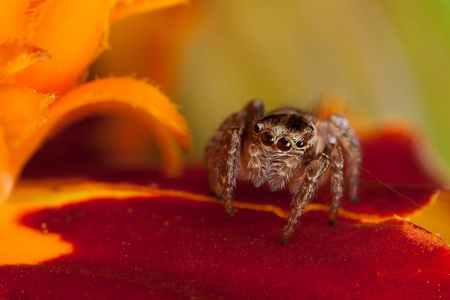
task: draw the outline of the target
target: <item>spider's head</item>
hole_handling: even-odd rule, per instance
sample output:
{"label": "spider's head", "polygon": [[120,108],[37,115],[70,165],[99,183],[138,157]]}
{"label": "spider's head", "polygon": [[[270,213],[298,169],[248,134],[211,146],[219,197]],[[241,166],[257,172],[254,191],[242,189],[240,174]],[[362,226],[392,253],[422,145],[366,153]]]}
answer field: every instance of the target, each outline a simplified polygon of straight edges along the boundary
{"label": "spider's head", "polygon": [[317,140],[316,129],[313,123],[305,118],[301,114],[295,113],[277,113],[266,116],[255,123],[253,127],[253,142],[260,146],[273,151],[303,155],[306,153],[314,152],[316,147]]}

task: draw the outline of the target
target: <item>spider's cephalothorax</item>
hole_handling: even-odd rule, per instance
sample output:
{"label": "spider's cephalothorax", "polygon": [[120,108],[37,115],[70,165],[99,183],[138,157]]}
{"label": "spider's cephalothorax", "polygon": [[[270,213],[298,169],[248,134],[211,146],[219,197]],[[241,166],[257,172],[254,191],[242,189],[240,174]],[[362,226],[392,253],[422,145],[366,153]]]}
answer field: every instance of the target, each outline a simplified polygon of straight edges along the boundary
{"label": "spider's cephalothorax", "polygon": [[329,217],[330,225],[335,223],[344,187],[343,170],[344,161],[341,146],[348,155],[348,182],[350,199],[356,202],[361,158],[359,142],[347,119],[339,115],[332,115],[324,120],[292,108],[279,109],[263,116],[263,102],[254,99],[244,109],[232,115],[224,121],[207,146],[205,153],[209,179],[211,189],[218,199],[223,199],[226,211],[230,215],[234,214],[233,200],[236,180],[248,180],[258,187],[265,183],[273,191],[282,189],[288,186],[293,196],[291,209],[282,233],[281,241],[284,245],[292,235],[304,210],[313,197],[326,170],[331,169],[331,190],[332,196]]}

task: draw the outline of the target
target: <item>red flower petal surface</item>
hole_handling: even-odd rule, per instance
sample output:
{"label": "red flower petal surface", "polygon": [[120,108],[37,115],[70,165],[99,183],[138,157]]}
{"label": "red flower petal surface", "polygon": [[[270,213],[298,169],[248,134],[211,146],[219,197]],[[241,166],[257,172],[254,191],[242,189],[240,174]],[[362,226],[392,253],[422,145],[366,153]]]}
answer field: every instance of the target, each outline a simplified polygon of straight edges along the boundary
{"label": "red flower petal surface", "polygon": [[75,244],[75,253],[37,266],[7,266],[0,268],[1,297],[12,298],[20,296],[53,298],[60,299],[89,297],[141,299],[152,296],[160,298],[191,297],[205,299],[316,298],[404,298],[449,297],[450,249],[441,239],[405,221],[395,219],[376,224],[363,224],[357,221],[341,218],[336,227],[326,225],[326,212],[307,212],[295,235],[285,247],[279,244],[279,236],[284,220],[272,213],[241,209],[238,217],[231,219],[225,215],[221,205],[173,198],[154,199],[132,199],[125,201],[100,200],[67,206],[60,209],[49,209],[27,216],[23,222],[40,230],[45,222],[48,232],[57,232]]}
{"label": "red flower petal surface", "polygon": [[[13,265],[0,267],[0,298],[118,298],[144,299],[148,298],[253,299],[265,298],[376,299],[382,298],[443,299],[450,296],[450,247],[438,236],[394,215],[409,215],[428,203],[440,185],[424,171],[413,147],[412,138],[407,135],[392,131],[383,131],[363,141],[364,158],[360,204],[351,204],[345,198],[341,215],[335,227],[327,225],[327,213],[320,204],[329,202],[328,188],[323,186],[314,201],[316,205],[304,215],[301,223],[287,245],[281,246],[279,240],[289,202],[289,196],[287,192],[272,193],[243,184],[238,185],[236,201],[240,211],[232,218],[227,217],[221,203],[195,201],[182,195],[133,198],[122,200],[100,199],[32,212],[19,220],[28,226],[44,233],[59,233],[63,239],[74,245],[74,253],[36,265]],[[107,173],[93,175],[91,179],[113,182],[128,182],[142,185],[155,184],[161,189],[188,191],[202,196],[209,193],[204,168],[189,169],[181,179],[165,179],[156,172]],[[363,221],[373,216],[370,222]]]}

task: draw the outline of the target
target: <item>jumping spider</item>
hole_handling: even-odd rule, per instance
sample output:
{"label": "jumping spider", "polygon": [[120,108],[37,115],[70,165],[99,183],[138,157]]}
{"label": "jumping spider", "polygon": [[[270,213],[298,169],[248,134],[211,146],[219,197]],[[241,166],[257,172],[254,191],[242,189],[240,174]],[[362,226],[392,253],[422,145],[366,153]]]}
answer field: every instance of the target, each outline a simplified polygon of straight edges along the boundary
{"label": "jumping spider", "polygon": [[288,187],[293,196],[288,217],[281,236],[281,243],[285,244],[292,235],[304,210],[312,199],[325,172],[331,168],[331,205],[328,218],[330,225],[335,224],[344,187],[343,169],[344,161],[341,146],[348,156],[347,177],[350,201],[357,202],[358,185],[361,154],[359,142],[347,119],[339,115],[331,115],[325,120],[293,108],[284,108],[271,112],[264,116],[264,104],[258,100],[253,100],[241,111],[234,113],[224,121],[205,149],[205,153],[210,187],[214,195],[219,199],[223,199],[226,211],[231,217],[235,211],[233,205],[234,191],[237,179],[251,181],[256,188],[266,183],[273,192]]}

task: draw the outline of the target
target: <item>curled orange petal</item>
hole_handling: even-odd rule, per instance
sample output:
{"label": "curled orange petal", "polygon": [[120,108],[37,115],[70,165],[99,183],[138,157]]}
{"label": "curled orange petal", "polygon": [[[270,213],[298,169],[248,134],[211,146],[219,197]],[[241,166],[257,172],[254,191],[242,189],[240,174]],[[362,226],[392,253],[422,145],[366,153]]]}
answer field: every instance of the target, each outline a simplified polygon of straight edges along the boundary
{"label": "curled orange petal", "polygon": [[4,84],[0,84],[0,92],[1,98],[5,101],[0,101],[0,119],[3,131],[5,141],[9,150],[14,150],[20,147],[23,142],[27,140],[41,127],[46,123],[50,116],[48,109],[49,104],[54,101],[53,95],[46,95],[40,94],[32,90],[22,87]]}
{"label": "curled orange petal", "polygon": [[[184,119],[179,113],[176,105],[171,102],[158,90],[145,82],[125,77],[116,78],[113,77],[97,80],[87,83],[72,90],[57,101],[51,108],[52,122],[58,121],[62,119],[67,119],[69,113],[73,115],[88,113],[97,108],[100,104],[100,110],[105,109],[115,109],[114,104],[124,104],[134,112],[138,112],[142,111],[146,113],[146,117],[153,118],[172,134],[186,151],[190,151],[191,145],[190,134]],[[124,109],[121,105],[120,110]]]}
{"label": "curled orange petal", "polygon": [[3,44],[0,45],[0,80],[1,80],[39,61],[50,58],[50,54],[45,50],[28,44],[19,39],[12,39],[14,40],[9,40]]}
{"label": "curled orange petal", "polygon": [[14,100],[1,103],[2,112],[8,112],[2,116],[3,134],[0,145],[0,159],[5,161],[0,170],[0,176],[5,173],[9,178],[0,178],[0,202],[6,200],[11,190],[13,183],[17,178],[25,164],[45,139],[63,127],[88,116],[100,113],[109,113],[130,114],[134,118],[142,121],[153,135],[161,150],[166,173],[170,175],[175,175],[181,171],[181,157],[178,148],[175,144],[174,139],[181,145],[184,150],[189,151],[191,147],[190,133],[184,118],[177,112],[177,107],[155,88],[142,81],[135,80],[128,78],[110,78],[93,81],[75,88],[48,107],[51,98],[22,87],[4,85],[0,87],[0,97]]}
{"label": "curled orange petal", "polygon": [[53,100],[52,96],[43,95],[26,88],[4,84],[0,84],[0,98],[4,101],[0,101],[0,203],[7,199],[13,187],[17,175],[20,171],[17,166],[25,163],[19,163],[13,159],[12,155],[16,150],[20,149],[24,142],[31,138],[36,132],[40,128],[44,125],[49,117],[47,109],[48,104]]}

